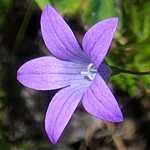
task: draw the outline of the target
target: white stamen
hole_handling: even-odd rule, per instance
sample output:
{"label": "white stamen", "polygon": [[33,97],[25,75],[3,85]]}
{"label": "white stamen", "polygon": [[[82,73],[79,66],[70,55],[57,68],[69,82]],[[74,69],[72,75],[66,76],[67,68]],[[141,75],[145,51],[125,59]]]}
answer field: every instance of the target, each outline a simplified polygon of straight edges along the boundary
{"label": "white stamen", "polygon": [[97,73],[97,71],[94,66],[93,63],[90,63],[87,68],[87,71],[81,71],[81,74],[86,76],[91,80],[93,80],[95,77]]}

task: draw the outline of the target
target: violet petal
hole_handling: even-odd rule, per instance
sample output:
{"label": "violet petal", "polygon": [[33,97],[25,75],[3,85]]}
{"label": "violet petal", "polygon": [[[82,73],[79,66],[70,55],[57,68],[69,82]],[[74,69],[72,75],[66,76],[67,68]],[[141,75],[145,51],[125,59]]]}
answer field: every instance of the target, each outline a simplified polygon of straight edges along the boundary
{"label": "violet petal", "polygon": [[45,43],[50,52],[58,58],[62,60],[73,61],[80,61],[89,62],[89,60],[86,55],[81,48],[78,43],[78,42],[75,37],[74,34],[70,28],[64,20],[60,15],[52,6],[48,5],[46,5],[42,13],[41,18],[41,30],[43,37]]}
{"label": "violet petal", "polygon": [[94,79],[92,83],[86,92],[83,96],[83,100],[82,101],[83,105],[87,112],[88,112],[94,116],[98,118],[102,119],[106,121],[113,122],[119,122],[123,121],[123,116],[118,104],[116,100],[108,87],[105,82],[99,74],[97,74]]}
{"label": "violet petal", "polygon": [[62,133],[64,129],[68,123],[78,104],[81,99],[83,94],[86,90],[87,89],[87,85],[83,85],[81,84],[73,88],[72,86],[65,88],[61,90],[55,95],[50,103],[46,113],[45,124],[45,128],[48,136],[52,143],[55,144],[58,140]]}
{"label": "violet petal", "polygon": [[86,71],[86,69],[87,63],[76,63],[72,62],[62,61],[54,57],[50,56],[43,56],[45,57],[40,57],[29,61],[22,65],[18,70],[17,74],[17,78],[19,81],[19,82],[28,87],[33,89],[40,90],[51,90],[60,88],[64,87],[78,83],[84,83],[84,81],[87,82],[87,80],[81,75],[81,71]]}
{"label": "violet petal", "polygon": [[111,73],[110,69],[106,62],[105,61],[101,61],[103,62],[101,63],[99,69],[98,67],[98,72],[104,80],[107,80]]}
{"label": "violet petal", "polygon": [[112,41],[114,35],[117,28],[118,18],[110,18],[99,22],[90,28],[86,33],[83,38],[83,42],[82,43],[83,49],[88,56],[91,60],[96,68],[98,69],[101,63],[106,55],[107,52]]}

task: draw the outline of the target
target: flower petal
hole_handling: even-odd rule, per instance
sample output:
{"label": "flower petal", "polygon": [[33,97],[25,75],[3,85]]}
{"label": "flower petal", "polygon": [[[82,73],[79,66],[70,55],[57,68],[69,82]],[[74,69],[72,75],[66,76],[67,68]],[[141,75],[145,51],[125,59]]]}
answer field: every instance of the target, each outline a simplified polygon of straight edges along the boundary
{"label": "flower petal", "polygon": [[101,63],[99,69],[98,67],[98,72],[101,76],[103,79],[103,80],[107,80],[110,75],[111,72],[109,67],[105,61],[101,61],[103,62]]}
{"label": "flower petal", "polygon": [[86,33],[83,38],[83,42],[82,43],[83,49],[88,56],[91,60],[96,68],[98,69],[106,54],[112,41],[114,35],[117,28],[118,18],[110,18],[99,22],[90,28]]}
{"label": "flower petal", "polygon": [[50,56],[46,56],[44,57],[40,57],[29,61],[22,65],[18,70],[17,74],[17,78],[19,81],[19,82],[28,87],[33,89],[40,90],[51,90],[60,88],[68,86],[72,84],[72,85],[77,83],[84,82],[84,80],[86,80],[82,74],[81,76],[81,71],[86,71],[87,63],[76,63],[72,62],[62,61],[54,57]]}
{"label": "flower petal", "polygon": [[78,104],[81,99],[83,94],[86,90],[88,86],[87,84],[83,85],[81,84],[75,87],[73,86],[63,89],[56,94],[51,101],[47,110],[45,121],[45,128],[48,136],[52,143],[55,144],[58,140],[62,133],[64,129],[68,123]]}
{"label": "flower petal", "polygon": [[99,74],[97,74],[92,83],[86,92],[83,96],[83,98],[82,102],[84,107],[87,111],[88,112],[94,116],[98,118],[102,119],[106,121],[113,122],[119,122],[123,121],[123,116],[121,111],[116,100],[106,84]]}
{"label": "flower petal", "polygon": [[83,62],[89,61],[86,55],[81,48],[78,43],[72,31],[69,26],[68,26],[64,20],[60,15],[52,6],[48,5],[46,5],[42,13],[41,18],[41,29],[44,41],[47,47],[53,55],[62,60],[73,61],[85,61]]}

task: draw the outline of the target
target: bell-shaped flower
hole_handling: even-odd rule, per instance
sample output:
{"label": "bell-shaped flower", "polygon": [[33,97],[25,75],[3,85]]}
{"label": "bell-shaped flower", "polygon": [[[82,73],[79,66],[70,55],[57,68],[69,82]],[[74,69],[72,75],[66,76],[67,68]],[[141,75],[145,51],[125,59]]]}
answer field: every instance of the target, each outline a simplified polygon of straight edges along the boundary
{"label": "bell-shaped flower", "polygon": [[48,136],[51,142],[55,144],[58,140],[69,121],[81,99],[83,106],[87,112],[96,117],[110,122],[119,122],[123,121],[122,113],[115,98],[107,85],[104,81],[110,76],[110,70],[104,59],[106,55],[111,43],[117,27],[118,18],[109,18],[99,22],[90,28],[84,35],[81,48],[72,31],[57,11],[50,5],[46,5],[42,13],[41,18],[41,29],[43,38],[46,45],[49,50],[55,57],[51,56],[47,56],[34,59],[27,62],[21,66],[18,70],[17,74],[17,78],[19,82],[28,87],[33,89],[40,90],[52,90],[62,88],[53,98],[50,103],[48,107],[45,119],[45,128]]}

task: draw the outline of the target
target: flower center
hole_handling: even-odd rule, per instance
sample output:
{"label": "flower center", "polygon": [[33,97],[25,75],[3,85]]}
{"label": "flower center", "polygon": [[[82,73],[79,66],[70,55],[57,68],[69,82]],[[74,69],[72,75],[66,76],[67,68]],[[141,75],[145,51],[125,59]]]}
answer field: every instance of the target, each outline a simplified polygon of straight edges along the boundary
{"label": "flower center", "polygon": [[90,63],[87,68],[87,71],[81,71],[81,74],[86,76],[91,80],[93,80],[95,77],[97,73],[98,72],[96,68],[95,68],[93,63]]}

